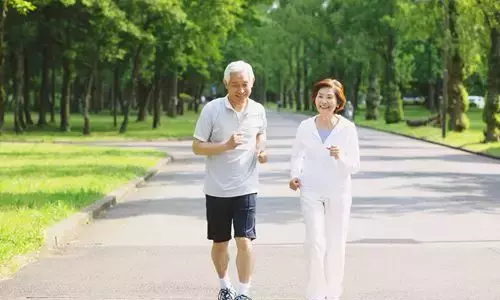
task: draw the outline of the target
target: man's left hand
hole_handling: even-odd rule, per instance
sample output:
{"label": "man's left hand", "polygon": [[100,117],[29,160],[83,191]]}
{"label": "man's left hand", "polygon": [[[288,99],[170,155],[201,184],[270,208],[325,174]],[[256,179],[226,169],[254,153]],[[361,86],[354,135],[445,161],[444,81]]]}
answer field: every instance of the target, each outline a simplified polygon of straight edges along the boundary
{"label": "man's left hand", "polygon": [[268,159],[267,152],[263,150],[262,150],[258,152],[258,159],[259,163],[264,164],[262,163],[266,163]]}

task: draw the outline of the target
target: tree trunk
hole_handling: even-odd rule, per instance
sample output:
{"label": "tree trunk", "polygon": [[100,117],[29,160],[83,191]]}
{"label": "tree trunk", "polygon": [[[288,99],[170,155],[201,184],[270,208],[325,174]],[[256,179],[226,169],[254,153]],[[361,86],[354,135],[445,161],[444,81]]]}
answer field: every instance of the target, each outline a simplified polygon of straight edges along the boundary
{"label": "tree trunk", "polygon": [[24,50],[24,65],[23,63],[24,69],[23,91],[24,97],[24,102],[23,109],[24,107],[25,120],[27,125],[33,125],[33,121],[31,117],[30,109],[30,81],[29,64],[28,66],[29,59],[27,49],[26,47]]}
{"label": "tree trunk", "polygon": [[301,81],[302,77],[301,75],[302,71],[300,64],[301,59],[300,58],[301,43],[299,42],[296,46],[295,50],[296,60],[295,58],[296,64],[295,70],[296,80],[295,90],[296,104],[296,110],[301,112],[302,108],[302,94],[301,90],[302,80]]}
{"label": "tree trunk", "polygon": [[355,72],[354,81],[352,87],[351,97],[352,101],[351,102],[353,106],[353,118],[355,118],[356,112],[358,108],[358,100],[359,88],[360,88],[363,71],[362,66],[361,64],[358,64],[356,69]]}
{"label": "tree trunk", "polygon": [[[15,44],[9,45],[14,49],[10,49],[10,67],[11,65],[10,73],[12,74],[11,79],[12,85],[11,89],[12,99],[12,104],[10,105],[12,108],[14,120],[14,129],[16,133],[22,133],[24,126],[20,123],[24,123],[23,120],[16,120],[17,116],[17,108],[18,90],[18,86],[23,87],[19,85],[20,82],[18,78],[18,70],[19,65],[17,60],[17,56],[16,52],[18,51],[18,46]],[[17,130],[16,126],[20,127],[20,131]],[[7,111],[10,109],[7,107]]]}
{"label": "tree trunk", "polygon": [[113,84],[108,86],[108,91],[107,96],[105,99],[103,95],[103,101],[105,101],[103,108],[107,110],[109,110],[111,117],[113,114],[113,109],[114,89]]}
{"label": "tree trunk", "polygon": [[428,87],[427,106],[428,110],[434,113],[438,110],[436,110],[435,95],[435,84],[431,78],[428,82]]}
{"label": "tree trunk", "polygon": [[178,81],[177,74],[177,70],[174,70],[168,77],[168,83],[167,87],[168,91],[168,98],[169,96],[167,114],[170,117],[175,117],[176,115],[176,110],[178,98],[177,97],[177,85]]}
{"label": "tree trunk", "polygon": [[177,103],[176,107],[177,111],[177,114],[180,116],[184,115],[184,110],[185,104],[184,100],[185,101],[183,97],[178,97],[178,91],[176,94]]}
{"label": "tree trunk", "polygon": [[262,104],[266,103],[265,102],[265,81],[264,74],[260,75],[257,75],[255,79],[254,91],[253,92],[254,97],[252,97],[254,100]]}
{"label": "tree trunk", "polygon": [[99,80],[98,88],[99,92],[98,93],[98,113],[102,112],[105,108],[105,98],[106,100],[105,93],[106,88],[105,83],[105,82],[106,81],[102,80],[100,82]]}
{"label": "tree trunk", "polygon": [[99,114],[103,109],[104,87],[104,82],[105,78],[102,73],[100,68],[102,66],[98,66],[96,70],[97,75],[96,73],[94,88],[95,94],[93,104],[94,102],[94,110],[93,110],[95,114]]}
{"label": "tree trunk", "polygon": [[138,102],[137,122],[141,122],[146,120],[146,117],[147,99],[145,95],[143,84],[144,85],[141,81],[138,85],[139,90],[138,93],[138,97],[137,104]]}
{"label": "tree trunk", "polygon": [[199,84],[197,91],[196,96],[194,100],[194,112],[197,113],[199,112],[199,106],[205,85],[205,83],[203,79],[202,80]]}
{"label": "tree trunk", "polygon": [[288,103],[289,108],[292,109],[294,108],[293,101],[294,103],[294,94],[293,89],[294,88],[290,87],[287,93],[287,97],[289,102]]}
{"label": "tree trunk", "polygon": [[170,75],[168,75],[163,79],[162,77],[162,108],[163,112],[164,112],[168,114],[169,105],[170,101],[170,91],[168,85]]}
{"label": "tree trunk", "polygon": [[13,54],[14,88],[14,99],[15,103],[14,108],[14,128],[16,133],[18,134],[22,133],[25,126],[23,118],[23,75],[22,73],[24,68],[23,65],[23,58],[22,51],[21,47],[15,47],[18,49],[14,49]]}
{"label": "tree trunk", "polygon": [[151,90],[153,89],[153,86],[149,87],[142,82],[140,82],[139,85],[139,91],[138,96],[139,94],[138,105],[138,110],[137,121],[140,122],[145,121],[147,116],[147,109],[150,99]]}
{"label": "tree trunk", "polygon": [[91,93],[89,109],[89,111],[93,113],[94,114],[98,113],[98,103],[97,105],[98,99],[98,91],[97,87],[100,80],[99,67],[97,67],[96,72],[95,70],[94,77],[95,83],[92,88]]}
{"label": "tree trunk", "polygon": [[[400,123],[404,118],[403,107],[397,79],[396,66],[396,34],[395,29],[391,27],[388,31],[387,49],[386,58],[385,92],[386,103],[385,122],[387,124]],[[391,7],[391,15],[394,15],[394,3]]]}
{"label": "tree trunk", "polygon": [[49,84],[50,84],[49,80],[50,64],[50,54],[49,45],[45,44],[45,42],[46,41],[42,41],[44,44],[42,47],[42,67],[41,82],[39,98],[40,107],[39,108],[39,115],[38,126],[43,127],[47,124],[46,115],[49,108],[50,102],[50,88]]}
{"label": "tree trunk", "polygon": [[161,77],[158,70],[157,71],[155,75],[155,83],[153,101],[154,101],[153,112],[153,123],[152,127],[153,129],[157,129],[161,124],[162,104],[162,82]]}
{"label": "tree trunk", "polygon": [[118,99],[120,95],[120,89],[121,91],[120,82],[120,75],[118,66],[114,69],[113,90],[113,118],[113,122],[115,129],[117,126],[117,122],[118,108],[117,110],[118,103]]}
{"label": "tree trunk", "polygon": [[310,89],[311,88],[308,81],[308,64],[306,52],[308,48],[309,47],[305,47],[304,49],[304,53],[302,61],[302,65],[303,91],[304,111],[310,111],[311,109],[311,100],[309,95]]}
{"label": "tree trunk", "polygon": [[71,95],[70,86],[72,74],[71,62],[67,55],[64,55],[62,60],[63,72],[63,79],[61,92],[60,115],[60,130],[68,133],[71,129],[70,124],[70,99]]}
{"label": "tree trunk", "polygon": [[119,133],[124,134],[127,130],[129,118],[129,111],[131,103],[136,103],[139,77],[140,65],[140,58],[142,46],[140,44],[136,50],[134,56],[133,62],[132,79],[132,87],[131,96],[127,99],[124,110],[124,118],[120,128]]}
{"label": "tree trunk", "polygon": [[289,70],[289,74],[286,87],[286,97],[288,101],[288,107],[293,110],[294,104],[293,106],[294,99],[292,93],[293,95],[292,89],[293,91],[294,81],[293,83],[294,72],[293,63],[294,47],[290,47],[289,49],[288,64]]}
{"label": "tree trunk", "polygon": [[4,68],[5,70],[4,61],[4,38],[5,24],[5,20],[7,16],[7,0],[1,0],[2,11],[0,13],[0,132],[2,129],[4,124],[5,106],[5,100],[4,79]]}
{"label": "tree trunk", "polygon": [[89,135],[91,131],[90,126],[89,111],[92,92],[93,82],[95,69],[93,67],[90,72],[85,91],[83,106],[83,114],[84,120],[83,135]]}
{"label": "tree trunk", "polygon": [[280,85],[279,98],[278,100],[282,107],[285,108],[286,108],[286,104],[285,91],[285,77],[281,71],[279,74],[279,81]]}
{"label": "tree trunk", "polygon": [[461,132],[469,128],[470,123],[466,113],[468,109],[468,97],[467,92],[463,83],[464,77],[464,63],[459,50],[459,42],[460,42],[457,25],[458,25],[458,13],[455,1],[449,1],[449,15],[450,31],[452,39],[452,43],[450,59],[448,61],[449,78],[448,87],[448,95],[449,99],[448,104],[448,111],[450,115],[449,128],[456,132]]}
{"label": "tree trunk", "polygon": [[377,76],[377,72],[375,68],[375,63],[372,63],[372,67],[370,71],[368,93],[366,99],[366,105],[365,120],[377,120],[379,116],[379,104],[380,98],[378,80]]}
{"label": "tree trunk", "polygon": [[152,110],[148,110],[147,108],[151,106],[152,103],[154,103],[154,98],[153,100],[154,94],[153,96],[154,92],[155,83],[153,78],[153,82],[148,82],[148,85],[143,87],[146,89],[144,90],[146,102],[145,113],[146,117],[152,113]]}
{"label": "tree trunk", "polygon": [[54,63],[53,61],[53,65],[51,69],[51,90],[50,113],[50,123],[55,123],[55,116],[56,98],[56,89],[55,91],[56,83],[56,68]]}
{"label": "tree trunk", "polygon": [[435,83],[434,84],[434,97],[433,99],[436,110],[439,110],[437,109],[443,105],[441,103],[442,99],[442,93],[438,92],[443,90],[442,83],[443,85],[443,80],[439,78],[437,78]]}
{"label": "tree trunk", "polygon": [[81,90],[80,77],[78,74],[72,83],[72,85],[70,89],[72,92],[72,98],[70,101],[70,107],[71,113],[79,113],[80,111],[80,98]]}
{"label": "tree trunk", "polygon": [[150,96],[154,98],[150,99],[153,101],[148,101],[147,110],[147,114],[152,116],[154,113],[155,98],[154,97],[154,91],[156,84],[157,83],[153,80],[152,86],[153,84],[152,90],[151,88],[152,96]]}
{"label": "tree trunk", "polygon": [[427,80],[428,88],[428,94],[426,98],[426,103],[425,103],[429,111],[434,112],[436,112],[436,108],[434,100],[434,95],[435,91],[434,89],[435,85],[435,81],[433,71],[432,49],[431,47],[432,43],[432,39],[428,39],[427,43],[425,47],[427,55],[427,62],[428,82]]}
{"label": "tree trunk", "polygon": [[[490,33],[491,47],[489,51],[488,62],[488,81],[486,101],[483,113],[483,119],[487,125],[484,134],[485,138],[485,142],[491,142],[500,141],[500,29],[495,27],[490,29]],[[496,16],[500,25],[500,11]]]}

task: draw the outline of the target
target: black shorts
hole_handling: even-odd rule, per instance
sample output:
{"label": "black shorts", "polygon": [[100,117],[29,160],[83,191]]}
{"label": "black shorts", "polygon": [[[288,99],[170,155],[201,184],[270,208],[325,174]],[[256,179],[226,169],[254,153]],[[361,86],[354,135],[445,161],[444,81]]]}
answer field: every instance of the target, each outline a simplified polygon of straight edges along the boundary
{"label": "black shorts", "polygon": [[216,242],[225,242],[231,240],[231,227],[233,224],[234,230],[234,237],[244,237],[253,240],[256,238],[255,222],[256,204],[256,199],[257,193],[225,198],[206,195],[206,207],[207,229],[207,238]]}

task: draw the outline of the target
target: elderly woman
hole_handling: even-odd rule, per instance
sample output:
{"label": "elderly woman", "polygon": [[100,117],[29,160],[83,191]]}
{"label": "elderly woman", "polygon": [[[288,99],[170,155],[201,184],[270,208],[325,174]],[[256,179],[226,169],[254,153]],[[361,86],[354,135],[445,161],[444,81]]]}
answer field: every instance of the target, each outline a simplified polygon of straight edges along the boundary
{"label": "elderly woman", "polygon": [[314,85],[312,92],[312,98],[319,113],[301,122],[298,128],[292,150],[291,165],[291,178],[289,185],[292,190],[300,189],[300,203],[305,225],[305,242],[308,277],[306,291],[307,300],[338,300],[341,294],[344,270],[345,248],[352,199],[351,192],[351,175],[358,171],[360,163],[357,131],[354,124],[337,113],[342,109],[346,102],[342,84],[332,79],[325,79]]}

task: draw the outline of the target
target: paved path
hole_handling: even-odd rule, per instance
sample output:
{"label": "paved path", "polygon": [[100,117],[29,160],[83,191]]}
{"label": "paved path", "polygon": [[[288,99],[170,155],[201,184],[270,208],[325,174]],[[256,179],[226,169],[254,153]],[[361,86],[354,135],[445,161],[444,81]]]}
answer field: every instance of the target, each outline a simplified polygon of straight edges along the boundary
{"label": "paved path", "polygon": [[[466,300],[471,299],[500,300],[500,165],[497,161],[418,141],[359,128],[363,169],[354,179],[354,197],[347,255],[344,300],[407,300]],[[87,227],[67,249],[44,258],[20,271],[13,279],[0,282],[0,299],[215,299],[218,283],[209,258],[210,244],[205,238],[204,201],[202,191],[204,159],[192,156],[189,142],[128,143],[130,147],[146,146],[167,149],[178,159],[95,223]],[[287,189],[290,146],[297,124],[304,116],[269,113],[270,163],[261,167],[261,193],[258,210],[258,236],[255,247],[257,259],[252,291],[255,299],[263,300],[282,299],[302,299],[304,275],[302,244],[304,233],[296,194]],[[232,265],[231,273],[234,283],[236,271]],[[233,245],[231,249],[233,262],[235,250]]]}

